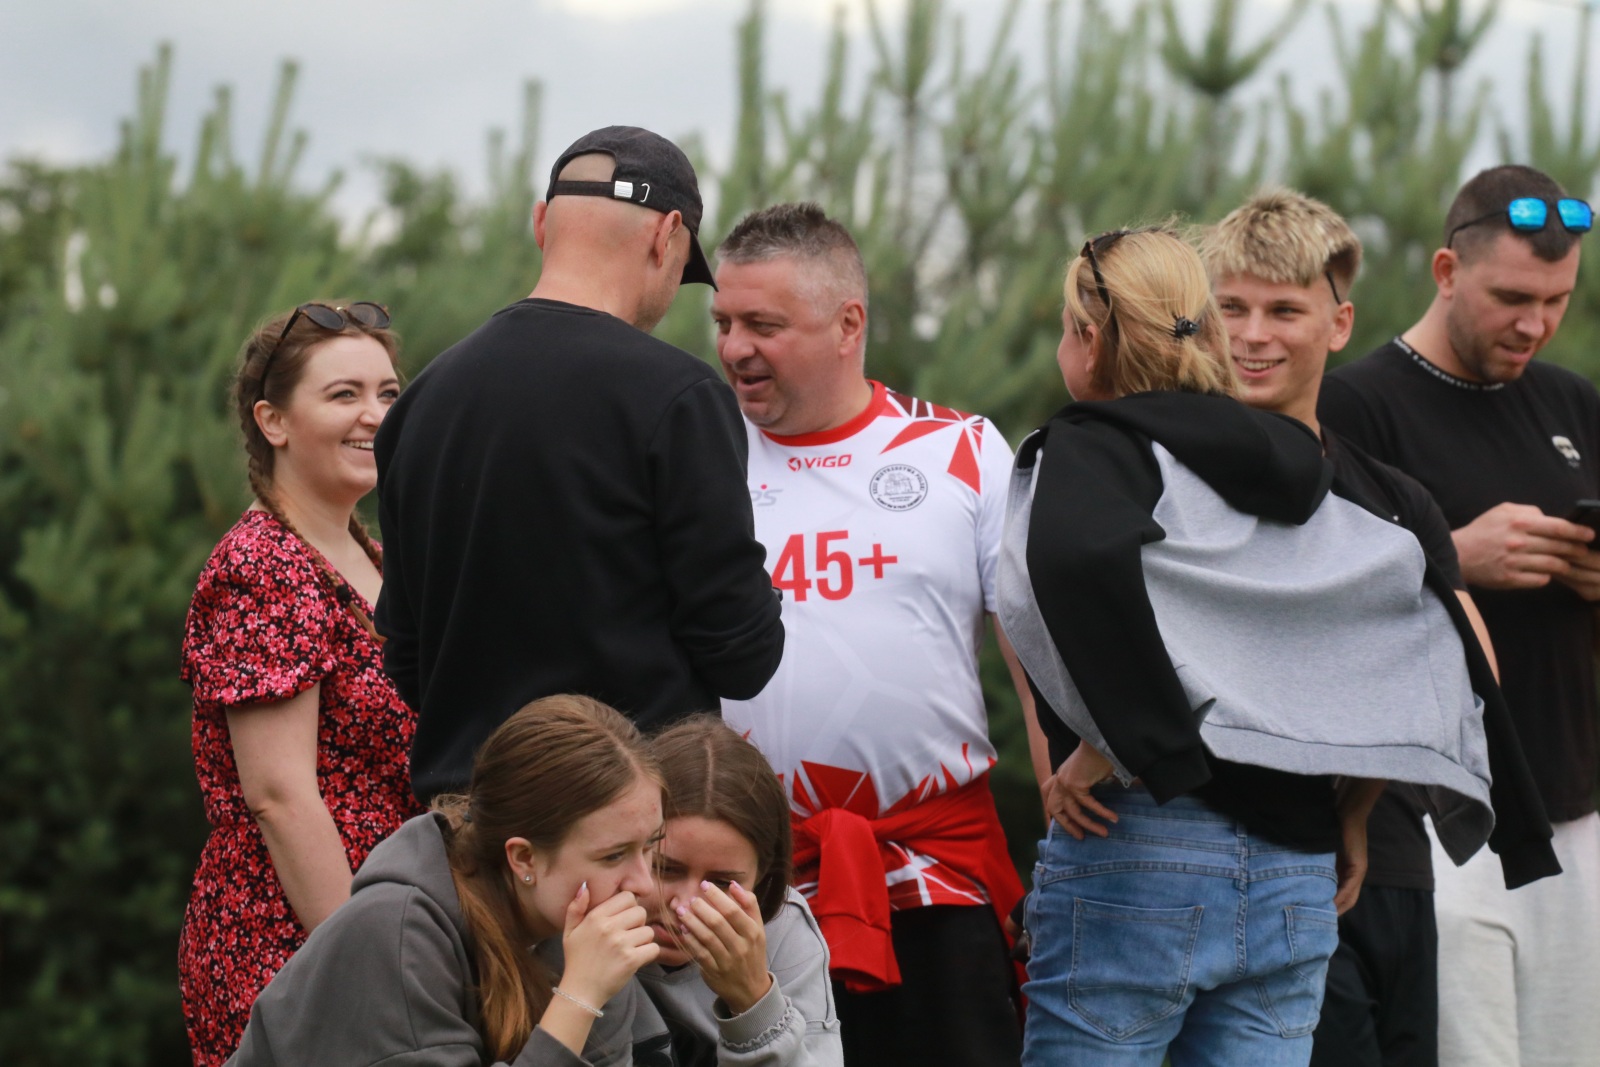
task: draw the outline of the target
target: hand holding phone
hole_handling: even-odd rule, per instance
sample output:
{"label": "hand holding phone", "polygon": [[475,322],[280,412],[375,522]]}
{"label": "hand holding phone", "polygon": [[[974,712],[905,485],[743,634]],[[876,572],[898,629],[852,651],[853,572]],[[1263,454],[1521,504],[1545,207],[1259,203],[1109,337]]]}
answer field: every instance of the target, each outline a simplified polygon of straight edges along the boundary
{"label": "hand holding phone", "polygon": [[[1535,505],[1506,502],[1492,508],[1464,526],[1452,531],[1463,575],[1470,586],[1491,589],[1538,589],[1567,574],[1575,563],[1586,559],[1600,530],[1560,516],[1547,514]],[[1595,505],[1596,522],[1600,522],[1600,499],[1580,502]]]}
{"label": "hand holding phone", "polygon": [[1588,527],[1600,534],[1600,499],[1581,499],[1576,502],[1572,511],[1567,515],[1567,520]]}

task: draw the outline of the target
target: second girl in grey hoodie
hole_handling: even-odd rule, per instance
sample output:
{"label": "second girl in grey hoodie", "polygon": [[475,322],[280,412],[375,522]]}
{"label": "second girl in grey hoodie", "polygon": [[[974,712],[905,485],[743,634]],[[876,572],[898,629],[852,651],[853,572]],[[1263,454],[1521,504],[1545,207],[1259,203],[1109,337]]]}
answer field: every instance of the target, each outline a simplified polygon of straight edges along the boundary
{"label": "second girl in grey hoodie", "polygon": [[650,745],[663,770],[667,789],[665,830],[658,857],[659,883],[644,902],[662,951],[658,961],[641,969],[637,977],[670,1031],[676,1067],[843,1067],[843,1051],[830,982],[828,948],[803,896],[788,885],[792,863],[789,804],[778,778],[759,750],[716,717],[705,714],[679,723],[654,738]]}

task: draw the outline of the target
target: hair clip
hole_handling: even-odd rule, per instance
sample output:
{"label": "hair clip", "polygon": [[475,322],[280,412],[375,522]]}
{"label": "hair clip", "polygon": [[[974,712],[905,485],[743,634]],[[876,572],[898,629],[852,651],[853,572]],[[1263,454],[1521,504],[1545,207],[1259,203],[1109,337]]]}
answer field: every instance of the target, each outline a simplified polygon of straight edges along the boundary
{"label": "hair clip", "polygon": [[1193,336],[1199,332],[1199,324],[1186,317],[1180,316],[1175,319],[1175,324],[1173,328],[1173,336],[1177,339]]}

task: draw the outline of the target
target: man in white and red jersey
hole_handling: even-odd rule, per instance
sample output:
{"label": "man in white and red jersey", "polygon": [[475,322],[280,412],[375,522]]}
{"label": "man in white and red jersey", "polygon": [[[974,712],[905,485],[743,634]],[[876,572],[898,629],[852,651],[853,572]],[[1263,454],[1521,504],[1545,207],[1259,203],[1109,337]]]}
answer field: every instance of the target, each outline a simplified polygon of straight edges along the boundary
{"label": "man in white and red jersey", "polygon": [[988,420],[902,395],[863,376],[868,294],[860,252],[847,231],[814,204],[783,204],[749,215],[722,243],[714,303],[718,355],[748,424],[750,494],[769,573],[784,599],[785,657],[763,693],[749,701],[723,701],[724,717],[762,749],[784,780],[794,816],[797,885],[809,898],[829,943],[847,1062],[873,1064],[1017,1065],[1021,1046],[1001,918],[1021,895],[986,777],[994,763],[977,663],[985,616],[996,609],[995,576],[1012,452]]}

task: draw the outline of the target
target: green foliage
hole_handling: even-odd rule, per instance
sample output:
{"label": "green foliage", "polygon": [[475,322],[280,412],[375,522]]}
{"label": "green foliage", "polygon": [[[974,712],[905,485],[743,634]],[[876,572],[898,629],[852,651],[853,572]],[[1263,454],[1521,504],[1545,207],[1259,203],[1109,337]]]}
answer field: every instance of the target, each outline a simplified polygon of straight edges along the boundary
{"label": "green foliage", "polygon": [[1413,52],[1419,62],[1441,73],[1451,73],[1461,67],[1487,34],[1497,16],[1500,0],[1491,0],[1481,5],[1475,15],[1468,11],[1464,0],[1413,0],[1416,10],[1412,12],[1390,0],[1385,0],[1386,5],[1393,6],[1407,22],[1413,34]]}
{"label": "green foliage", "polygon": [[[284,67],[260,151],[249,168],[234,155],[230,90],[220,88],[181,176],[163,125],[172,58],[164,48],[147,71],[113,157],[76,169],[13,161],[0,183],[0,771],[15,813],[0,828],[0,1063],[180,1063],[186,1054],[177,1005],[174,943],[204,827],[188,754],[189,696],[175,675],[185,606],[205,554],[247,501],[242,459],[224,395],[237,348],[266,313],[317,297],[375,298],[391,306],[413,371],[535,283],[540,262],[528,221],[538,181],[540,87],[528,86],[522,129],[489,136],[489,195],[468,200],[456,175],[380,160],[384,206],[369,220],[339,220],[329,205],[340,176],[299,177],[305,135],[290,121],[295,68]],[[1489,111],[1484,87],[1453,83],[1491,24],[1495,5],[1386,0],[1365,25],[1351,26],[1333,3],[1322,9],[1339,82],[1308,102],[1283,83],[1250,108],[1238,99],[1309,5],[1297,0],[1262,38],[1240,40],[1241,3],[1216,0],[1199,39],[1188,40],[1169,0],[1048,0],[1041,6],[1008,0],[991,39],[975,42],[940,0],[908,0],[893,19],[869,5],[867,79],[850,83],[852,39],[837,21],[818,98],[800,102],[767,84],[764,8],[756,1],[739,29],[737,141],[727,166],[713,166],[694,135],[684,140],[713,204],[701,240],[711,248],[744,211],[781,199],[816,198],[858,235],[872,284],[869,371],[899,389],[993,417],[1013,443],[1067,399],[1056,366],[1062,268],[1089,232],[1173,215],[1213,220],[1262,180],[1284,180],[1328,201],[1352,220],[1368,245],[1353,356],[1413,322],[1432,295],[1426,268],[1449,200],[1491,117],[1500,156],[1545,167],[1580,195],[1594,188],[1600,145],[1584,108],[1587,50],[1557,108],[1536,40],[1524,100]],[[1021,865],[1041,824],[1016,698],[992,646],[984,651],[983,678],[1002,759],[993,780]],[[1550,358],[1600,374],[1600,275],[1587,271]],[[710,359],[705,289],[690,287],[661,326],[660,335]]]}
{"label": "green foliage", "polygon": [[[1526,112],[1519,130],[1514,131],[1509,121],[1503,118],[1498,126],[1500,153],[1507,158],[1525,158],[1528,163],[1550,174],[1574,196],[1586,197],[1591,193],[1593,178],[1600,166],[1600,137],[1591,137],[1587,119],[1589,114],[1587,88],[1590,51],[1580,47],[1576,57],[1565,130],[1558,129],[1556,109],[1546,92],[1542,38],[1535,38],[1531,46],[1526,93]],[[1580,8],[1578,41],[1588,41],[1596,7],[1592,2]],[[1525,152],[1517,152],[1518,141],[1525,142]]]}
{"label": "green foliage", "polygon": [[236,351],[251,327],[270,310],[349,292],[380,295],[430,355],[527,290],[539,262],[526,221],[532,202],[533,108],[518,155],[496,163],[494,199],[485,205],[462,208],[449,175],[422,176],[400,163],[386,167],[392,234],[360,245],[346,240],[327,203],[338,177],[307,193],[292,181],[305,137],[287,126],[293,67],[284,70],[259,165],[252,174],[237,163],[229,140],[230,98],[222,91],[203,123],[193,171],[179,188],[161,130],[171,59],[165,49],[140,79],[137,106],[112,160],[73,171],[14,164],[0,191],[10,223],[0,228],[0,580],[0,770],[15,814],[0,827],[0,1063],[184,1063],[176,984],[176,938],[204,829],[188,748],[189,694],[177,677],[177,651],[193,581],[211,546],[248,502],[236,429],[224,401]]}

